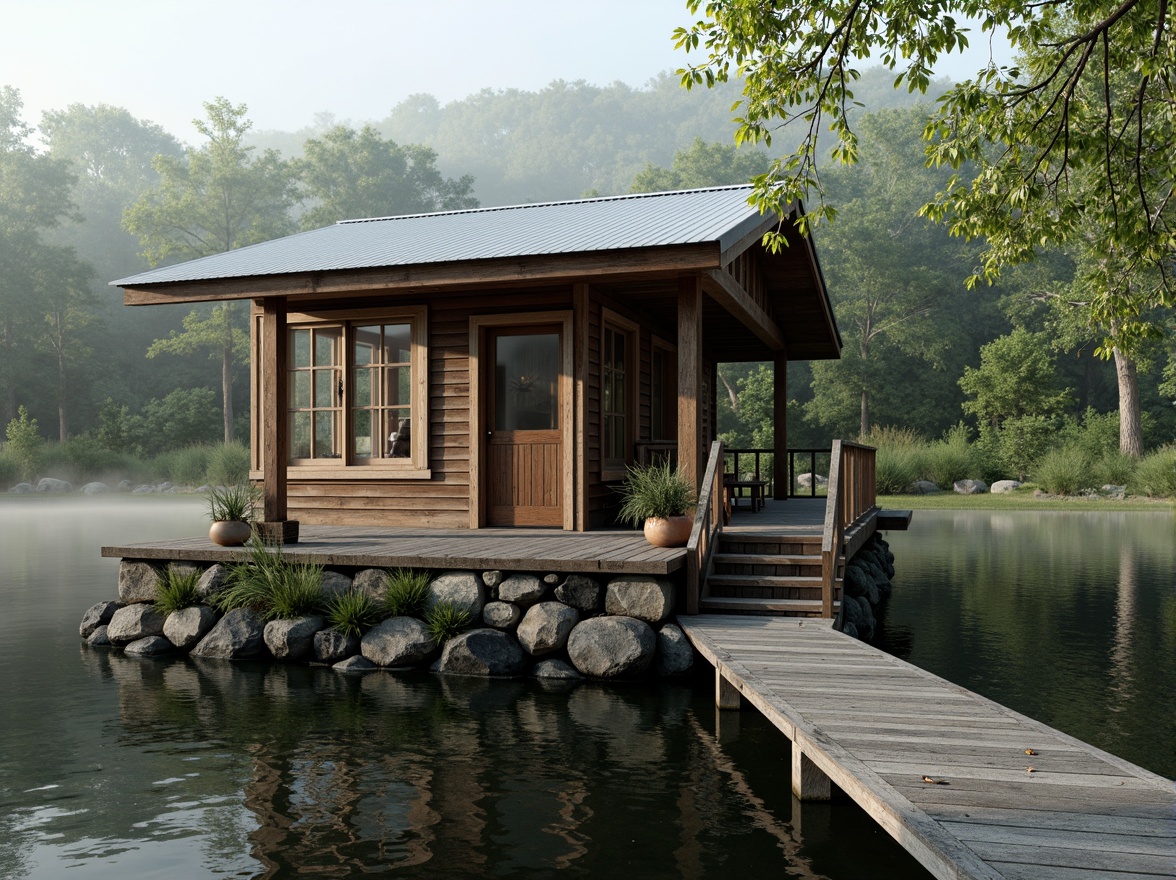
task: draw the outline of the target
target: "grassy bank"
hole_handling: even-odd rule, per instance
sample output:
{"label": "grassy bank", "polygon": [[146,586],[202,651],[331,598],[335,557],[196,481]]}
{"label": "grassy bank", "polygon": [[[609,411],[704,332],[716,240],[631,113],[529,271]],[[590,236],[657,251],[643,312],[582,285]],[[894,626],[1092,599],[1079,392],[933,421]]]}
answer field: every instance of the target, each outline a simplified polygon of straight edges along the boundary
{"label": "grassy bank", "polygon": [[1107,497],[1064,496],[1036,496],[1033,489],[1023,489],[1010,493],[964,495],[948,492],[937,495],[879,495],[877,504],[882,507],[890,509],[933,510],[1024,510],[1043,511],[1066,510],[1160,511],[1176,509],[1171,500],[1132,496],[1122,499]]}

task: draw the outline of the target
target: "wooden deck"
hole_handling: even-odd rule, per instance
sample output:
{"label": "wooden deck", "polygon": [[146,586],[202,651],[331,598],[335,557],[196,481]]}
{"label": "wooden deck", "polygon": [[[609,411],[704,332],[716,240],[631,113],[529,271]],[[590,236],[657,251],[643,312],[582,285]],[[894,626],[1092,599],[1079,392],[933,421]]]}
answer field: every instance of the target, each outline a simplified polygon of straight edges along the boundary
{"label": "wooden deck", "polygon": [[[578,532],[525,528],[462,530],[303,525],[298,543],[283,546],[283,554],[293,560],[340,567],[411,567],[437,569],[503,570],[561,573],[620,573],[669,575],[685,568],[684,548],[663,549],[650,546],[638,530]],[[241,556],[240,548],[218,547],[205,536],[188,539],[102,547],[102,556],[133,559],[189,561],[210,563],[231,561]]]}
{"label": "wooden deck", "polygon": [[828,621],[726,616],[680,617],[681,628],[717,671],[716,696],[721,706],[740,694],[773,722],[793,743],[793,786],[801,796],[826,796],[830,779],[937,877],[1036,880],[1176,878],[1176,793],[1172,782],[832,630]]}

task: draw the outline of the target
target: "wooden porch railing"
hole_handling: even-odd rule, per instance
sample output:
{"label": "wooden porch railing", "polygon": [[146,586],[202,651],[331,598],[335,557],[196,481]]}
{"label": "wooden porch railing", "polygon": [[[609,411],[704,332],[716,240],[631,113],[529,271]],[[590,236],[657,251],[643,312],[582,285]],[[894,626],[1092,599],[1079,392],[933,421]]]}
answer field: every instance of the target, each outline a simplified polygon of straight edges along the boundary
{"label": "wooden porch railing", "polygon": [[822,536],[822,617],[832,618],[837,571],[843,552],[846,533],[876,509],[875,448],[835,439],[832,448],[825,521]]}
{"label": "wooden porch railing", "polygon": [[722,441],[716,440],[712,444],[700,491],[693,525],[687,548],[686,614],[695,614],[699,613],[701,593],[712,564],[712,556],[722,530],[724,518],[723,462],[724,458]]}

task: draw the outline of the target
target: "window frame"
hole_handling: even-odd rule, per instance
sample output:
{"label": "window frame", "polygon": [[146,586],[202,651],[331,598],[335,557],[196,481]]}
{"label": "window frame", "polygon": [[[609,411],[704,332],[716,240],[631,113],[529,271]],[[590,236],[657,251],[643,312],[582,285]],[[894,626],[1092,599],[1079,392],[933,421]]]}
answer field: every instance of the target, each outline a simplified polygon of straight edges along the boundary
{"label": "window frame", "polygon": [[[426,305],[343,310],[312,310],[287,313],[285,327],[290,355],[285,366],[288,386],[294,370],[292,337],[295,330],[312,330],[339,327],[343,329],[342,362],[331,367],[341,373],[344,388],[340,408],[340,446],[343,454],[337,459],[290,457],[287,461],[287,479],[309,479],[431,479],[428,458],[429,441],[428,348],[428,315]],[[412,430],[409,457],[358,458],[354,453],[354,401],[356,374],[354,359],[355,329],[361,325],[409,324],[410,330],[410,358],[411,384],[409,408]],[[260,435],[259,406],[255,405],[253,411],[254,477],[260,478]],[[261,364],[260,316],[254,316],[254,363]],[[254,369],[255,402],[265,393],[265,377]],[[284,430],[290,432],[292,408],[289,393],[282,407],[285,417]]]}
{"label": "window frame", "polygon": [[[677,346],[653,334],[651,338],[650,353],[650,441],[654,443],[676,443],[678,438],[677,414],[678,410],[677,379]],[[658,381],[657,360],[659,354],[669,360],[662,362],[663,369],[660,379],[663,395],[659,417],[662,423],[663,436],[657,437],[655,412],[657,405],[655,390]]]}
{"label": "window frame", "polygon": [[[600,419],[599,431],[602,480],[616,480],[625,478],[629,467],[634,461],[634,451],[638,430],[637,420],[638,416],[637,397],[640,368],[639,351],[640,328],[638,324],[607,308],[602,308],[599,363]],[[606,356],[608,333],[620,333],[624,337],[625,369],[622,379],[625,398],[624,409],[620,414],[624,419],[622,442],[624,455],[619,458],[608,458],[609,416],[605,409]]]}

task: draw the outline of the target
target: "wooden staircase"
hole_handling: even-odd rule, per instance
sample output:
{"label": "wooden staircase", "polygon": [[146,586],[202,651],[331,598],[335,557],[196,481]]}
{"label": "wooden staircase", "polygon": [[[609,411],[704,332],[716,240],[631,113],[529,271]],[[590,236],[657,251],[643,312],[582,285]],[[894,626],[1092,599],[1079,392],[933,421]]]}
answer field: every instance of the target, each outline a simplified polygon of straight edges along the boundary
{"label": "wooden staircase", "polygon": [[[822,582],[821,535],[771,535],[756,531],[742,531],[738,527],[725,529],[718,535],[718,545],[712,559],[713,568],[705,583],[700,601],[700,611],[711,612],[820,617],[822,610]],[[834,592],[834,614],[839,610],[844,559],[838,561]]]}

